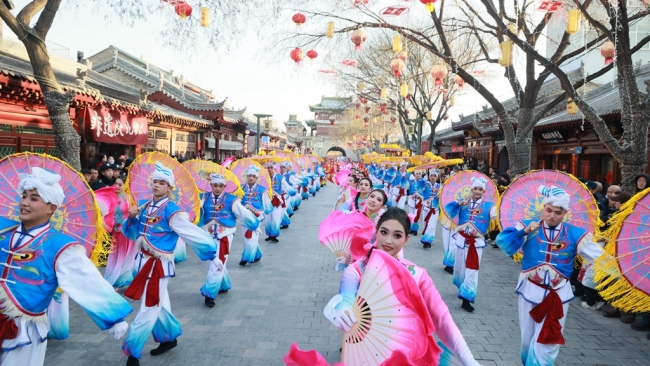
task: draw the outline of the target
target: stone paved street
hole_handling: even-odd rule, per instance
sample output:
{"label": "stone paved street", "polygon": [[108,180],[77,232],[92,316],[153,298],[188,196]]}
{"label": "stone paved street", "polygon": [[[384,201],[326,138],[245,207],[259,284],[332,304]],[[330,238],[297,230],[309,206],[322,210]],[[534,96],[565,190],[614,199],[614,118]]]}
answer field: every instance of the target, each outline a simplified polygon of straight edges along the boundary
{"label": "stone paved street", "polygon": [[[322,309],[332,296],[337,293],[341,272],[334,271],[334,256],[317,242],[318,224],[330,211],[337,192],[336,186],[328,185],[314,198],[304,201],[288,230],[283,230],[278,245],[260,241],[264,256],[259,263],[243,268],[237,265],[242,248],[241,231],[237,233],[228,267],[234,288],[216,299],[217,306],[211,309],[204,306],[199,290],[206,274],[207,264],[199,262],[194,254],[188,252],[188,261],[177,266],[177,277],[170,281],[169,289],[173,312],[184,327],[177,348],[159,357],[151,357],[148,351],[157,345],[150,339],[143,353],[141,365],[282,365],[281,359],[294,341],[303,349],[317,349],[331,364],[339,360],[342,334],[323,317]],[[513,292],[518,272],[518,266],[499,251],[488,247],[483,253],[476,310],[472,315],[462,310],[449,274],[445,273],[441,264],[442,246],[439,238],[432,249],[423,250],[418,237],[413,237],[405,251],[406,257],[426,268],[443,297],[476,358],[484,365],[519,365],[519,330],[517,322],[517,300]],[[578,364],[595,365],[650,365],[650,355],[646,333],[633,331],[617,319],[606,319],[598,313],[581,308],[579,300],[574,300],[570,309],[565,331],[566,345],[561,348],[558,365]],[[76,304],[71,304],[71,335],[67,341],[49,341],[45,365],[125,365],[126,359],[120,349],[121,343],[112,339],[107,332],[101,332]],[[126,320],[131,321],[136,311]]]}

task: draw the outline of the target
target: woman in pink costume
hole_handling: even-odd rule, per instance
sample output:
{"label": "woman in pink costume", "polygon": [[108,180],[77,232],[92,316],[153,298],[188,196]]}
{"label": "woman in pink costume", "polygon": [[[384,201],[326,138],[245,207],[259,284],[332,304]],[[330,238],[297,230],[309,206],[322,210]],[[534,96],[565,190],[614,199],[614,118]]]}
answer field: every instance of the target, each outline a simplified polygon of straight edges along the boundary
{"label": "woman in pink costume", "polygon": [[131,282],[133,278],[132,269],[135,256],[136,247],[134,242],[126,238],[122,232],[122,224],[128,216],[129,206],[129,201],[124,189],[125,177],[118,177],[115,182],[114,186],[118,199],[118,204],[114,212],[115,224],[112,233],[112,250],[108,257],[104,278],[117,289],[128,286]]}
{"label": "woman in pink costume", "polygon": [[[473,366],[478,365],[450,314],[447,306],[444,302],[425,269],[397,255],[409,241],[410,221],[406,212],[398,208],[389,208],[381,216],[377,223],[376,240],[372,250],[381,250],[392,256],[406,267],[412,275],[419,288],[434,325],[436,334],[445,346],[466,366]],[[346,268],[343,274],[339,294],[333,297],[323,311],[326,318],[342,331],[349,331],[357,321],[352,310],[369,256],[367,256]],[[434,348],[429,352],[436,353]]]}

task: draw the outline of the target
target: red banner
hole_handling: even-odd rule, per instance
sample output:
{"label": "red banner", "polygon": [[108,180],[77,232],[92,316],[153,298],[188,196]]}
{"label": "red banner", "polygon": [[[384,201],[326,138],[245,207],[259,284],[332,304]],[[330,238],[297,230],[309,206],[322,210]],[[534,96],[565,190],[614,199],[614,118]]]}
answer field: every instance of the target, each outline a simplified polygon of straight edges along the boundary
{"label": "red banner", "polygon": [[91,141],[128,145],[146,145],[148,142],[148,121],[146,117],[134,116],[118,111],[111,111],[104,107],[98,107],[93,109],[89,108],[86,109],[86,122],[90,127],[88,132],[88,136]]}

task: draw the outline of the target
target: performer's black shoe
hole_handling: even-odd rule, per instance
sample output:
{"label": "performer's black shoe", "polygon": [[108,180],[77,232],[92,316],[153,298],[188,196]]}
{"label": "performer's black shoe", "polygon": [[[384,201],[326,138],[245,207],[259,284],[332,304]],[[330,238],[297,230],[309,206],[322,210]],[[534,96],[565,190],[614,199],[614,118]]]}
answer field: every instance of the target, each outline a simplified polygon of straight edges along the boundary
{"label": "performer's black shoe", "polygon": [[276,238],[278,237],[269,237],[269,241],[276,243],[277,243],[280,241]]}
{"label": "performer's black shoe", "polygon": [[289,225],[284,225],[279,228],[281,229],[285,229],[289,228]]}
{"label": "performer's black shoe", "polygon": [[268,237],[264,240],[267,241],[271,241],[271,237]]}
{"label": "performer's black shoe", "polygon": [[162,342],[157,348],[150,351],[151,356],[161,355],[177,346],[177,341],[176,339],[170,342]]}
{"label": "performer's black shoe", "polygon": [[429,243],[423,243],[423,248],[428,249],[432,247],[433,246]]}
{"label": "performer's black shoe", "polygon": [[453,274],[454,272],[454,268],[450,266],[445,266],[444,271],[449,272],[447,273]]}
{"label": "performer's black shoe", "polygon": [[128,357],[127,361],[126,366],[140,366],[139,359],[132,357]]}
{"label": "performer's black shoe", "polygon": [[260,258],[255,258],[253,262],[254,263],[258,262],[262,259]]}
{"label": "performer's black shoe", "polygon": [[287,216],[291,217],[290,218],[295,214],[292,214]]}
{"label": "performer's black shoe", "polygon": [[472,312],[474,311],[474,307],[471,305],[469,301],[465,300],[463,300],[461,307],[468,312]]}
{"label": "performer's black shoe", "polygon": [[243,267],[243,266],[247,266],[245,265],[249,262],[245,261],[241,261],[240,260],[239,265]]}
{"label": "performer's black shoe", "polygon": [[219,289],[218,294],[222,294],[227,292],[230,290],[227,289],[225,290],[220,290]]}
{"label": "performer's black shoe", "polygon": [[214,307],[216,304],[214,300],[214,299],[211,298],[206,296],[205,299],[205,305],[209,307]]}

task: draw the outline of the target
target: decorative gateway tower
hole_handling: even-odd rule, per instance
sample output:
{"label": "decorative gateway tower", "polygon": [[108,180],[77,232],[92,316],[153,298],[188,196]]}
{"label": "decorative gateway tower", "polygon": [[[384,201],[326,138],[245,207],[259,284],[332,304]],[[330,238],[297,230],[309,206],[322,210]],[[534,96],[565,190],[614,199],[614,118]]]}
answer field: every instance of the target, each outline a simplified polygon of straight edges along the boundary
{"label": "decorative gateway tower", "polygon": [[312,136],[311,143],[313,151],[320,156],[326,156],[328,151],[335,151],[344,150],[347,157],[356,158],[356,156],[348,146],[345,140],[350,140],[354,136],[345,136],[346,127],[351,123],[350,119],[355,117],[350,117],[346,112],[352,103],[352,97],[329,97],[323,96],[319,104],[309,105],[310,111],[314,113],[314,120],[306,121],[307,126],[312,130],[306,134]]}

